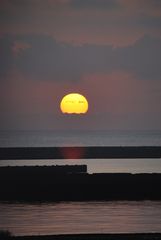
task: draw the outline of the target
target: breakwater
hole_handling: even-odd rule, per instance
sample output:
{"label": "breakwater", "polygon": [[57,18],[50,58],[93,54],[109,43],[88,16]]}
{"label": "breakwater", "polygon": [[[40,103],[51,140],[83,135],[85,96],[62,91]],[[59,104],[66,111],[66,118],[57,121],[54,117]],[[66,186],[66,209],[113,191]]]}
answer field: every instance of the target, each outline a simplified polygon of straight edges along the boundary
{"label": "breakwater", "polygon": [[77,201],[100,200],[161,200],[161,174],[148,174],[144,173],[140,174],[122,173],[104,173],[88,174],[86,171],[86,166],[80,166],[75,168],[79,171],[72,171],[70,166],[66,167],[71,171],[56,171],[52,166],[35,166],[31,167],[24,166],[26,167],[0,167],[0,200],[27,201]]}
{"label": "breakwater", "polygon": [[161,147],[159,146],[141,146],[121,147],[113,146],[109,147],[103,146],[97,147],[99,146],[93,147],[95,146],[89,146],[87,147],[12,147],[6,147],[0,148],[0,160],[5,160],[32,159],[86,159],[94,159],[101,158],[105,159],[110,158],[145,158],[161,158]]}
{"label": "breakwater", "polygon": [[75,234],[57,235],[48,235],[30,236],[8,236],[1,238],[4,240],[4,239],[17,240],[99,240],[122,240],[161,240],[161,233],[133,233],[131,234],[124,233],[120,234]]}

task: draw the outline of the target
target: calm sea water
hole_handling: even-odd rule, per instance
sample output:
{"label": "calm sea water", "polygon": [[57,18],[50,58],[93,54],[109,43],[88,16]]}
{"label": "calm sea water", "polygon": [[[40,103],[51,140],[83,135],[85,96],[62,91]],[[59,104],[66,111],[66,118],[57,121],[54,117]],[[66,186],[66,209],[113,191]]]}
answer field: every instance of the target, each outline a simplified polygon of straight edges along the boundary
{"label": "calm sea water", "polygon": [[26,146],[24,147],[31,146],[60,146],[161,146],[161,131],[102,131],[69,131],[71,132],[65,131],[51,131],[0,131],[0,147],[4,147],[9,146],[9,147],[22,146]]}
{"label": "calm sea water", "polygon": [[[73,131],[69,132],[65,131],[12,131],[8,132],[3,130],[0,134],[0,147],[31,146],[161,146],[161,131],[84,131]],[[149,173],[154,172],[161,172],[161,159],[100,159],[66,160],[51,160],[45,159],[43,160],[28,160],[0,161],[0,166],[13,165],[47,165],[82,164],[86,164],[88,168],[88,173],[99,172],[127,172],[136,173],[145,172]]]}
{"label": "calm sea water", "polygon": [[47,234],[81,233],[119,233],[124,232],[128,233],[135,232],[161,232],[161,202],[146,201],[140,202],[118,201],[119,202],[70,202],[68,203],[64,202],[60,203],[24,204],[17,203],[12,204],[6,203],[0,203],[0,210],[1,214],[0,223],[0,229],[6,229],[17,235]]}

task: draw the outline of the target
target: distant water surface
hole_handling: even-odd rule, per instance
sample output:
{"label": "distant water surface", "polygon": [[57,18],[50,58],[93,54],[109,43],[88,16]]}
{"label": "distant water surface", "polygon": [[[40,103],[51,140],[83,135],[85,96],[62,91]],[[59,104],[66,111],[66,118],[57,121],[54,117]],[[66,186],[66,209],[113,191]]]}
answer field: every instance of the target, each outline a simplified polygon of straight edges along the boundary
{"label": "distant water surface", "polygon": [[0,221],[0,229],[6,229],[17,235],[47,234],[82,233],[119,233],[124,232],[128,233],[141,232],[161,232],[161,202],[146,201],[140,202],[118,201],[108,202],[78,202],[44,203],[29,204],[11,203],[0,203],[0,210],[1,214]]}
{"label": "distant water surface", "polygon": [[[25,147],[56,146],[161,146],[161,131],[96,131],[50,131],[0,131],[0,147]],[[98,172],[125,172],[138,173],[142,172],[153,173],[151,172],[161,173],[161,159],[93,159],[71,160],[51,160],[46,159],[42,160],[28,160],[0,161],[0,166],[13,165],[46,165],[83,164],[87,164],[89,173]]]}
{"label": "distant water surface", "polygon": [[29,147],[52,146],[161,146],[161,131],[102,131],[51,131],[0,131],[0,147],[26,147],[31,146]]}

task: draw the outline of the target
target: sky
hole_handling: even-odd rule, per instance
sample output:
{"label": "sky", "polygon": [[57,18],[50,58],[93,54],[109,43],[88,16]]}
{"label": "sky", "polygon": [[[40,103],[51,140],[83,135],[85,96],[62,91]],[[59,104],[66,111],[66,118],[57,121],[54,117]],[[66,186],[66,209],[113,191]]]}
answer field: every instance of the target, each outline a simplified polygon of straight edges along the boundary
{"label": "sky", "polygon": [[[7,130],[82,130],[161,130],[161,0],[155,0],[38,0],[0,0],[0,130]],[[63,96],[72,92],[77,92],[82,94],[88,99],[89,109],[87,114],[71,115],[60,113],[60,102]]]}

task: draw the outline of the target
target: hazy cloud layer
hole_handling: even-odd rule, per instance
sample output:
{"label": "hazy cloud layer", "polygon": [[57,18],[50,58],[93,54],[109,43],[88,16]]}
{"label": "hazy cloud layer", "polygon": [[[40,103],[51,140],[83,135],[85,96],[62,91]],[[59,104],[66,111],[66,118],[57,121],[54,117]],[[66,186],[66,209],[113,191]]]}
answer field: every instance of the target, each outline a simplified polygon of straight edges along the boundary
{"label": "hazy cloud layer", "polygon": [[108,44],[116,46],[124,46],[133,43],[144,34],[151,34],[156,37],[161,35],[160,26],[161,28],[161,5],[159,0],[140,0],[131,1],[125,0],[44,0],[32,0],[27,1],[23,0],[1,0],[0,15],[0,34],[41,34],[39,35],[47,34],[60,41],[79,44],[79,43]]}
{"label": "hazy cloud layer", "polygon": [[156,79],[161,80],[161,39],[148,36],[143,37],[130,46],[125,47],[115,48],[109,45],[105,46],[87,44],[79,46],[57,42],[51,37],[44,35],[23,35],[19,36],[5,36],[0,39],[0,75],[2,76],[9,73],[14,69],[34,79],[60,81],[79,81],[83,76],[96,73],[105,73],[107,74],[116,71],[120,71],[127,72],[136,76],[140,79]]}
{"label": "hazy cloud layer", "polygon": [[110,10],[119,8],[122,5],[118,2],[120,1],[114,0],[85,0],[86,1],[78,0],[70,0],[69,2],[70,6],[80,9],[84,8],[97,9],[97,10],[99,9]]}

